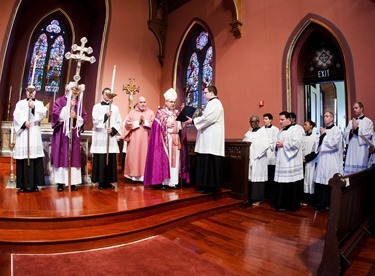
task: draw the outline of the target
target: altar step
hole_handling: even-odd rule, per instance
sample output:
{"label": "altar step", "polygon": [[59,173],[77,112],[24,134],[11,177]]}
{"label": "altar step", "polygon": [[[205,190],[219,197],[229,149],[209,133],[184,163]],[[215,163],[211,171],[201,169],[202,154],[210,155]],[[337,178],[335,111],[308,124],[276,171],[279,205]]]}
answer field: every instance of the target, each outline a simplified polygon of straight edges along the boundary
{"label": "altar step", "polygon": [[12,253],[44,253],[76,251],[122,244],[159,234],[198,219],[241,208],[243,202],[229,197],[229,191],[224,191],[215,196],[210,194],[200,195],[185,199],[167,202],[149,207],[133,210],[99,215],[63,218],[0,218],[0,251]]}
{"label": "altar step", "polygon": [[[0,166],[4,164],[10,164],[10,160],[11,160],[10,156],[0,155]],[[14,162],[15,164],[15,161]]]}

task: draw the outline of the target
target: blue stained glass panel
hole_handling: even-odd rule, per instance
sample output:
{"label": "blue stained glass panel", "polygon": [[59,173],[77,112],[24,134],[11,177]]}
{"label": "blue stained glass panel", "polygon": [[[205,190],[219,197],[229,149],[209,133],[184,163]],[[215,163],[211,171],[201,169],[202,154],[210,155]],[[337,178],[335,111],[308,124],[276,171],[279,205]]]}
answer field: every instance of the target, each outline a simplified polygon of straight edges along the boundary
{"label": "blue stained glass panel", "polygon": [[198,107],[198,91],[199,65],[198,59],[196,53],[193,53],[190,58],[190,60],[189,64],[187,68],[186,91],[186,105],[196,107]]}
{"label": "blue stained glass panel", "polygon": [[61,27],[60,29],[59,22],[56,20],[52,20],[50,24],[47,26],[46,30],[49,32],[53,33],[57,33],[57,34],[61,32]]}
{"label": "blue stained glass panel", "polygon": [[204,96],[204,94],[203,92],[205,88],[211,85],[213,77],[212,60],[213,55],[212,46],[210,46],[207,50],[205,58],[203,65],[202,87],[202,108],[204,109],[205,105],[206,107],[207,102]]}
{"label": "blue stained glass panel", "polygon": [[64,56],[65,48],[64,40],[62,36],[58,36],[52,46],[50,53],[47,69],[46,79],[45,84],[45,91],[47,92],[51,92],[56,93],[58,92],[61,80],[61,77],[63,61]]}
{"label": "blue stained glass panel", "polygon": [[61,28],[58,20],[53,20],[48,24],[39,29],[36,42],[30,46],[33,49],[30,61],[29,72],[27,80],[29,86],[31,84],[32,74],[35,61],[35,56],[39,56],[35,65],[35,69],[33,85],[35,86],[37,91],[56,93],[58,92],[61,85],[65,50],[66,49],[64,33]]}
{"label": "blue stained glass panel", "polygon": [[[34,46],[32,57],[31,64],[29,72],[28,83],[29,85],[33,85],[35,86],[37,91],[40,91],[43,77],[44,63],[45,63],[46,55],[48,48],[47,36],[45,34],[41,34],[38,38]],[[33,83],[31,83],[33,68],[35,66],[35,70],[34,79]],[[36,55],[38,55],[38,59],[36,64],[34,64]]]}
{"label": "blue stained glass panel", "polygon": [[196,47],[198,50],[202,50],[207,44],[209,41],[208,33],[206,32],[201,32],[199,36],[197,37],[196,42]]}

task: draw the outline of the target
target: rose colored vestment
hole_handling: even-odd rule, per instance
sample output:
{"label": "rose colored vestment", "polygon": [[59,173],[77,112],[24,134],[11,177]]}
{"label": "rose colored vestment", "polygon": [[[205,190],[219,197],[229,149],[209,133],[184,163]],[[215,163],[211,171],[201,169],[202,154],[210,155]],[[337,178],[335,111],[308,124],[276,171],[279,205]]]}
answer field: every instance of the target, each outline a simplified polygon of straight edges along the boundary
{"label": "rose colored vestment", "polygon": [[[125,166],[124,176],[135,181],[143,181],[144,171],[145,167],[147,150],[151,125],[155,117],[155,115],[153,111],[147,108],[142,111],[137,107],[128,114],[124,121],[124,139],[127,143]],[[141,122],[141,115],[143,118],[143,122]]]}

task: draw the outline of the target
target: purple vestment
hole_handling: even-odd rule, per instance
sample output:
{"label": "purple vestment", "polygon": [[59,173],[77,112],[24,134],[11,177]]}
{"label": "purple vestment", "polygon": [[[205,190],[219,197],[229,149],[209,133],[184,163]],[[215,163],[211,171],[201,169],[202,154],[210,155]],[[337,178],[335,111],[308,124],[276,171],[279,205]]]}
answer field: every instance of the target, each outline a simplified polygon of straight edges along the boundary
{"label": "purple vestment", "polygon": [[[67,96],[62,96],[55,101],[53,105],[52,124],[53,132],[51,150],[51,165],[56,168],[62,167],[67,168],[69,167],[69,154],[69,138],[64,132],[64,122],[60,120],[60,115],[62,108],[66,106],[67,102]],[[77,136],[76,119],[73,119],[73,127],[71,135],[72,139],[71,162],[71,167],[81,168],[81,162],[80,139],[80,133]],[[87,113],[83,107],[81,116],[85,122],[87,117]],[[83,131],[83,126],[79,128],[81,133]],[[77,109],[78,102],[74,109],[78,110]]]}
{"label": "purple vestment", "polygon": [[[163,109],[159,109],[153,122],[150,133],[144,176],[144,186],[153,185],[157,185],[162,183],[164,179],[170,178],[170,169],[168,155],[167,123],[168,116]],[[190,181],[189,174],[189,159],[187,153],[187,148],[186,131],[182,130],[183,136],[181,146],[182,146],[180,154],[180,177],[184,178],[188,182]]]}

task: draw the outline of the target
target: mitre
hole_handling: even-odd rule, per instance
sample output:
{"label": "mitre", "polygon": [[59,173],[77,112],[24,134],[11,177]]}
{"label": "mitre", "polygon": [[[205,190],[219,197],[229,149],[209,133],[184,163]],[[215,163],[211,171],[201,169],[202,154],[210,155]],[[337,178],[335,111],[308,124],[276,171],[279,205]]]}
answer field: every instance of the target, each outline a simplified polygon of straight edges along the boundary
{"label": "mitre", "polygon": [[168,89],[164,94],[164,97],[166,101],[176,101],[177,97],[177,92],[172,88]]}

